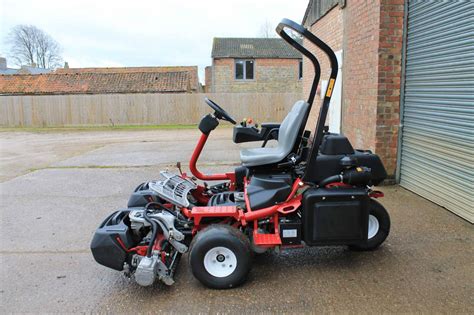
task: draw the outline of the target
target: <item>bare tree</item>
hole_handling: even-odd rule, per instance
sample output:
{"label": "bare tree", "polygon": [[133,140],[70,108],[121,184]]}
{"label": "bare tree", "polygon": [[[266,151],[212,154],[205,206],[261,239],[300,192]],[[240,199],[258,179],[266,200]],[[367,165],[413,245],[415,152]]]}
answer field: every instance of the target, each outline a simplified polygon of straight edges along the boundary
{"label": "bare tree", "polygon": [[272,25],[267,19],[261,26],[260,28],[259,37],[268,38],[272,38],[277,36],[275,36],[276,34],[275,29]]}
{"label": "bare tree", "polygon": [[18,66],[25,65],[35,65],[38,67],[50,69],[55,68],[61,65],[62,59],[60,55],[61,51],[60,45],[49,35],[37,27],[30,25],[18,25],[13,27],[7,39],[10,46],[10,56]]}

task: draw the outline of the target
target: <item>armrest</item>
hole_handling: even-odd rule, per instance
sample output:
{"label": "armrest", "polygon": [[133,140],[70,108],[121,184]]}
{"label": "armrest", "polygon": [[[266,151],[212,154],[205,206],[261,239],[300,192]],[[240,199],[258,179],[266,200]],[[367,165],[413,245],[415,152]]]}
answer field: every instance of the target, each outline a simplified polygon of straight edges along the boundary
{"label": "armrest", "polygon": [[280,126],[280,123],[262,123],[261,125],[262,129],[270,129],[268,130],[278,128],[279,130]]}
{"label": "armrest", "polygon": [[233,127],[233,139],[234,143],[240,143],[256,141],[262,141],[263,139],[263,135],[260,130],[252,126],[248,127],[238,125]]}
{"label": "armrest", "polygon": [[234,143],[240,143],[258,141],[265,141],[265,145],[268,140],[278,139],[278,131],[281,124],[275,123],[263,123],[261,126],[261,130],[253,126],[244,126],[238,125],[234,126],[233,131],[233,139]]}

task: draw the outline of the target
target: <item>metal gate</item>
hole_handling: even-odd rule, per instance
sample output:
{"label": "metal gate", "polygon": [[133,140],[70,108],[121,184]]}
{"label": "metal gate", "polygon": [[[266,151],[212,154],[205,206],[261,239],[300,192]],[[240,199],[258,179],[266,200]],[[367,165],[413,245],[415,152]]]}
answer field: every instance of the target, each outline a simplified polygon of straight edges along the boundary
{"label": "metal gate", "polygon": [[408,12],[406,40],[405,86],[403,94],[402,115],[401,151],[399,173],[400,185],[446,208],[471,222],[474,222],[474,1],[432,1],[410,0],[408,4]]}

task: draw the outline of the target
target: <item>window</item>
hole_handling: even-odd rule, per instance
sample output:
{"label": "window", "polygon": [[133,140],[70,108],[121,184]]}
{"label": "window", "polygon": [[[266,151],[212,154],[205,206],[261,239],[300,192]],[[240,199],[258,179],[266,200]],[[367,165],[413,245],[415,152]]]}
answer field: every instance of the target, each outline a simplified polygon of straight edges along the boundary
{"label": "window", "polygon": [[299,71],[298,78],[301,80],[303,77],[303,62],[301,59],[299,62]]}
{"label": "window", "polygon": [[252,60],[243,60],[237,59],[235,62],[235,79],[238,80],[253,80],[254,78],[254,61]]}

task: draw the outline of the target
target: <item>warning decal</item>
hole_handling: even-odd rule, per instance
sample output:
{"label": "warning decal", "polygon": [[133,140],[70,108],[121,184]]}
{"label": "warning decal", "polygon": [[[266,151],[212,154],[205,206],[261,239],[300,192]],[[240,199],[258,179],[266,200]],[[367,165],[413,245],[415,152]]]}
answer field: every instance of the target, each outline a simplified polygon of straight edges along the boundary
{"label": "warning decal", "polygon": [[329,82],[328,87],[326,93],[326,97],[331,97],[335,81],[335,79],[331,79]]}

